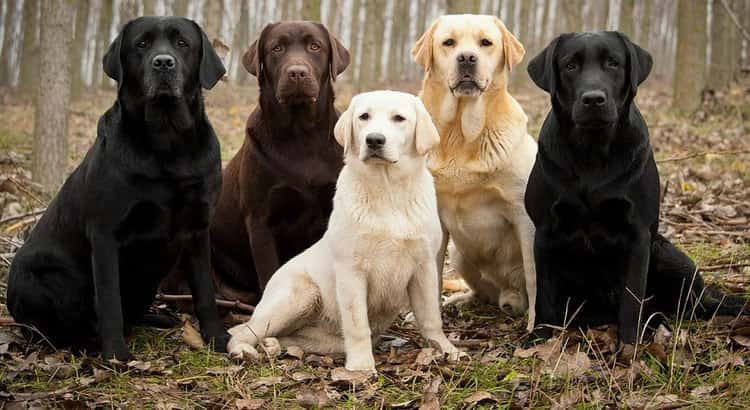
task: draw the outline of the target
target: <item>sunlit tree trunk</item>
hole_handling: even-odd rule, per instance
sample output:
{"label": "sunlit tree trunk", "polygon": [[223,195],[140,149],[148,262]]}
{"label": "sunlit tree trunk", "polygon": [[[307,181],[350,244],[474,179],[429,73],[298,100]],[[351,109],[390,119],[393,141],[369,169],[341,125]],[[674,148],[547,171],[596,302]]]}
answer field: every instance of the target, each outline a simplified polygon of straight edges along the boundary
{"label": "sunlit tree trunk", "polygon": [[321,17],[321,4],[320,0],[304,0],[302,10],[302,19],[305,20],[316,21],[320,21]]}
{"label": "sunlit tree trunk", "polygon": [[[624,33],[632,39],[634,39],[634,14],[635,0],[620,0],[620,8],[619,23],[618,30]],[[639,24],[641,24],[643,18],[646,18],[646,16],[639,16]]]}
{"label": "sunlit tree trunk", "polygon": [[713,0],[712,9],[711,31],[710,35],[711,49],[711,54],[708,68],[707,87],[716,90],[725,88],[729,83],[732,75],[731,71],[732,67],[730,48],[734,45],[730,43],[731,23],[729,17],[721,3],[721,0]]}
{"label": "sunlit tree trunk", "polygon": [[59,188],[66,175],[68,116],[71,86],[71,77],[60,73],[70,73],[73,30],[75,17],[74,4],[66,0],[43,0],[42,5],[42,12],[40,62],[40,82],[38,90],[34,132],[32,167],[32,175],[33,181],[40,184],[45,191],[53,192]]}
{"label": "sunlit tree trunk", "polygon": [[84,49],[86,46],[86,35],[88,16],[90,5],[90,0],[79,0],[75,14],[75,28],[73,42],[73,47],[72,51],[73,55],[71,76],[72,86],[72,98],[76,99],[83,93],[83,81]]}
{"label": "sunlit tree trunk", "polygon": [[479,13],[480,7],[480,0],[446,0],[447,12],[449,14],[474,14]]}
{"label": "sunlit tree trunk", "polygon": [[17,85],[19,77],[18,62],[21,45],[23,13],[23,0],[8,0],[6,22],[3,40],[2,55],[0,55],[0,85],[9,85],[14,87]]}

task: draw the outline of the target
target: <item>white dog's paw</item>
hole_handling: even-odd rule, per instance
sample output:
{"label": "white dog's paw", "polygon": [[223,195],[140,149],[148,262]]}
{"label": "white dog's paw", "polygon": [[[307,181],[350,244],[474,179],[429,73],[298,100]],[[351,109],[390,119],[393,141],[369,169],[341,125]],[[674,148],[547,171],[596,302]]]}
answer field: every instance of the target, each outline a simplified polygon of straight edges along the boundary
{"label": "white dog's paw", "polygon": [[268,337],[263,340],[261,347],[269,357],[276,357],[280,355],[282,351],[281,343],[276,338],[272,337]]}
{"label": "white dog's paw", "polygon": [[239,359],[244,359],[249,357],[254,360],[258,360],[260,357],[260,355],[253,345],[248,343],[239,341],[234,341],[236,340],[233,336],[228,344],[228,352],[232,358]]}
{"label": "white dog's paw", "polygon": [[472,302],[475,298],[475,293],[471,290],[459,293],[455,293],[445,298],[442,304],[443,307],[452,306],[452,305],[459,306]]}
{"label": "white dog's paw", "polygon": [[498,298],[498,305],[501,311],[502,311],[510,316],[521,316],[527,309],[527,298],[523,296],[520,292],[514,291],[503,291]]}
{"label": "white dog's paw", "polygon": [[375,364],[373,356],[369,354],[369,357],[353,358],[347,358],[345,367],[347,371],[360,372],[367,372],[372,374],[376,374]]}
{"label": "white dog's paw", "polygon": [[451,362],[456,362],[462,360],[460,359],[469,358],[468,354],[455,347],[454,345],[449,343],[449,344],[441,348],[443,354],[447,356],[447,360]]}

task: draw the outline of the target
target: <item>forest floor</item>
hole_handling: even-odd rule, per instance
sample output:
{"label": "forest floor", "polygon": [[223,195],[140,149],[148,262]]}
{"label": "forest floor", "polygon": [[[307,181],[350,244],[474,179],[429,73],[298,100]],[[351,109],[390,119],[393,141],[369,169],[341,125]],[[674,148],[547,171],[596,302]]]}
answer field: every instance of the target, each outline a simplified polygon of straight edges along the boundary
{"label": "forest floor", "polygon": [[[401,320],[390,329],[384,342],[376,346],[377,379],[357,380],[342,372],[343,359],[307,354],[291,348],[282,355],[253,363],[237,363],[200,345],[195,336],[194,322],[187,316],[182,328],[167,330],[136,328],[128,343],[137,361],[117,366],[103,362],[94,355],[77,354],[23,338],[20,327],[0,324],[0,409],[50,407],[209,408],[296,408],[300,407],[395,408],[521,408],[525,407],[580,408],[618,407],[671,409],[685,407],[750,408],[750,320],[721,317],[708,321],[671,321],[656,330],[653,340],[638,347],[638,356],[632,360],[614,355],[616,329],[611,326],[580,332],[574,330],[528,350],[520,347],[526,319],[506,317],[494,307],[476,304],[443,310],[445,333],[470,355],[470,360],[448,364],[421,338],[413,325]],[[724,93],[709,96],[701,111],[687,118],[668,111],[670,96],[654,83],[642,89],[637,101],[649,124],[661,176],[663,197],[661,230],[696,260],[709,282],[730,292],[748,295],[750,281],[750,79]],[[30,181],[30,152],[34,110],[29,101],[0,89],[0,318],[9,314],[3,306],[9,262],[50,198],[40,194]],[[255,99],[254,90],[223,85],[207,96],[208,114],[221,140],[223,159],[227,161],[242,143],[244,124]],[[79,162],[94,138],[97,118],[112,104],[113,92],[91,93],[73,104],[70,125],[70,168]],[[529,132],[535,136],[548,107],[548,98],[537,91],[517,96],[530,117]],[[343,91],[337,103],[342,108],[348,100]],[[229,321],[242,320],[242,314],[230,314]]]}

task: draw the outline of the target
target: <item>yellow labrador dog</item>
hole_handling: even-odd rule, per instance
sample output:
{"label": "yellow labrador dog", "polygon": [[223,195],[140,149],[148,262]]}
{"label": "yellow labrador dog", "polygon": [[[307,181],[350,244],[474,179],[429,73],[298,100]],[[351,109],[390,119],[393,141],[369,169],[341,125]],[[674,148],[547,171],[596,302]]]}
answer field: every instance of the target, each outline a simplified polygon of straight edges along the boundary
{"label": "yellow labrador dog", "polygon": [[387,91],[378,91],[356,95],[333,129],[336,140],[344,147],[345,164],[338,178],[333,209],[327,231],[321,240],[283,266],[272,276],[251,320],[230,330],[229,353],[257,355],[255,347],[260,341],[268,350],[296,344],[306,351],[328,354],[345,353],[347,370],[376,371],[371,342],[391,325],[399,313],[411,307],[424,337],[435,342],[453,359],[459,358],[459,352],[444,335],[438,300],[433,296],[439,276],[435,258],[442,241],[433,179],[426,165],[426,152],[438,143],[439,135],[421,101],[411,94]]}
{"label": "yellow labrador dog", "polygon": [[417,63],[424,67],[425,75],[420,96],[433,119],[441,137],[439,145],[430,154],[429,167],[435,178],[440,217],[445,233],[438,263],[441,269],[449,234],[455,245],[455,252],[451,252],[451,262],[472,289],[470,293],[451,298],[445,303],[460,302],[476,297],[517,314],[529,308],[529,326],[533,326],[536,291],[536,277],[533,253],[534,227],[524,208],[525,187],[536,156],[537,144],[527,132],[527,116],[507,89],[508,76],[512,68],[522,60],[526,50],[497,17],[481,15],[446,15],[436,20],[417,42],[412,52]]}

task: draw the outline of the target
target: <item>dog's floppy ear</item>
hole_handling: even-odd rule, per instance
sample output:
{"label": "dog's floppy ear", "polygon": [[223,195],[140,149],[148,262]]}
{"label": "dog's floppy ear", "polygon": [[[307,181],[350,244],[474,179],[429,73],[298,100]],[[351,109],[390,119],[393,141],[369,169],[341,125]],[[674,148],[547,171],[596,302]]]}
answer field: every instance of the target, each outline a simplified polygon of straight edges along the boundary
{"label": "dog's floppy ear", "polygon": [[563,36],[561,35],[554,39],[551,43],[529,62],[527,69],[529,76],[536,85],[542,89],[553,95],[555,91],[556,71],[554,58],[557,46],[560,40]]}
{"label": "dog's floppy ear", "polygon": [[118,91],[122,87],[123,73],[121,54],[121,46],[127,30],[131,22],[127,22],[123,27],[109,47],[108,51],[104,56],[102,62],[104,72],[112,79],[118,83]]}
{"label": "dog's floppy ear", "polygon": [[415,95],[415,105],[417,116],[415,134],[415,144],[418,154],[424,155],[431,149],[439,143],[440,137],[431,117],[423,103],[419,97]]}
{"label": "dog's floppy ear", "polygon": [[338,38],[321,23],[314,23],[321,27],[327,33],[331,51],[329,57],[329,69],[331,80],[335,82],[337,76],[341,74],[350,64],[350,54],[347,48],[342,44]]}
{"label": "dog's floppy ear", "polygon": [[411,53],[416,63],[424,67],[425,72],[429,72],[431,70],[433,58],[433,36],[441,18],[439,18],[434,21],[430,27],[417,41],[411,51]]}
{"label": "dog's floppy ear", "polygon": [[505,65],[508,71],[511,72],[513,67],[520,63],[522,61],[525,54],[525,48],[517,38],[510,32],[502,21],[498,17],[494,17],[495,23],[502,33],[502,37],[503,49],[505,61]]}
{"label": "dog's floppy ear", "polygon": [[632,42],[626,35],[620,32],[614,32],[623,42],[628,52],[628,63],[627,68],[632,96],[635,96],[638,86],[649,76],[653,64],[653,60],[651,56],[648,52]]}
{"label": "dog's floppy ear", "polygon": [[270,30],[279,23],[268,23],[263,29],[257,39],[253,41],[243,55],[242,60],[243,65],[248,72],[254,76],[256,76],[260,82],[263,78],[262,74],[263,68],[264,53],[263,48],[265,37]]}
{"label": "dog's floppy ear", "polygon": [[198,24],[194,21],[190,20],[199,32],[201,36],[201,53],[202,51],[199,69],[199,79],[202,87],[206,89],[210,89],[214,87],[217,82],[223,77],[226,71],[221,59],[216,52],[210,42],[206,34]]}
{"label": "dog's floppy ear", "polygon": [[353,123],[353,109],[356,98],[356,95],[351,101],[348,107],[339,117],[334,128],[334,136],[336,140],[344,149],[344,154],[348,153],[349,148],[350,149],[353,136],[352,134],[353,130],[352,121]]}

